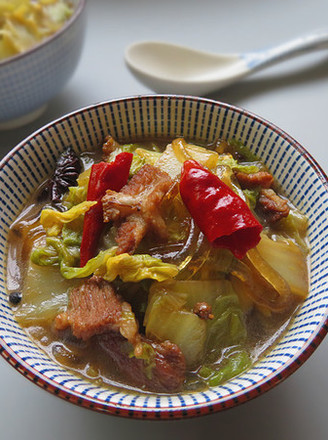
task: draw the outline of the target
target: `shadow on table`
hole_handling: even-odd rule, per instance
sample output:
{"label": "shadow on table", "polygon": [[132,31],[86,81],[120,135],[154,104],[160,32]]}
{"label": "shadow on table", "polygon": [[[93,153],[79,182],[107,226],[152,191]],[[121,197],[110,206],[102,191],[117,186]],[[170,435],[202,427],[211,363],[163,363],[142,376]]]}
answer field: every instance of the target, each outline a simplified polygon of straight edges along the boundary
{"label": "shadow on table", "polygon": [[252,97],[259,95],[268,94],[277,89],[286,89],[313,82],[314,83],[328,77],[328,56],[326,56],[318,62],[309,66],[303,67],[297,71],[293,70],[283,74],[272,74],[263,76],[263,74],[257,73],[255,78],[251,78],[227,87],[219,91],[208,96],[213,99],[238,105]]}
{"label": "shadow on table", "polygon": [[214,414],[192,419],[172,421],[145,421],[124,419],[86,411],[82,418],[82,409],[74,407],[74,411],[81,412],[80,422],[82,432],[85,432],[85,438],[102,439],[104,434],[110,438],[143,440],[286,440],[307,439],[324,440],[328,438],[326,429],[327,407],[324,403],[328,392],[328,383],[325,379],[326,373],[324,368],[327,350],[327,342],[325,341],[315,354],[301,368],[284,382],[268,392],[240,406]]}
{"label": "shadow on table", "polygon": [[237,439],[252,440],[262,439],[269,440],[295,439],[295,426],[300,425],[299,414],[293,409],[293,393],[285,387],[279,387],[266,394],[238,407],[215,414],[187,420],[167,421],[143,421],[119,419],[109,416],[99,415],[99,417],[86,417],[82,423],[86,423],[86,430],[90,432],[111,432],[111,438],[128,439],[133,431],[133,439],[154,440],[181,439],[186,440],[210,439],[231,440]]}
{"label": "shadow on table", "polygon": [[20,142],[37,130],[55,119],[59,118],[61,116],[74,110],[71,106],[71,103],[76,101],[76,98],[74,94],[78,94],[76,90],[72,90],[67,87],[66,89],[51,101],[49,103],[44,113],[39,118],[28,124],[14,129],[0,131],[0,159]]}

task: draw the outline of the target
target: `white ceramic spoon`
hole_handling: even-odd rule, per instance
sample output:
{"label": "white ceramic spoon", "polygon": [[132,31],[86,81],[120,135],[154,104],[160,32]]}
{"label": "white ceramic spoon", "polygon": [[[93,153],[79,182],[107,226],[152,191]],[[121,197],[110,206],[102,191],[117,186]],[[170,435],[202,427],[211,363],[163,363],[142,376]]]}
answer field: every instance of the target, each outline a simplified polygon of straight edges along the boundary
{"label": "white ceramic spoon", "polygon": [[252,73],[277,62],[310,51],[328,48],[328,30],[321,30],[292,40],[271,48],[243,54],[217,54],[204,52],[173,44],[158,42],[138,42],[129,46],[125,53],[125,61],[132,73],[145,85],[155,92],[162,93],[205,95],[238,81]]}

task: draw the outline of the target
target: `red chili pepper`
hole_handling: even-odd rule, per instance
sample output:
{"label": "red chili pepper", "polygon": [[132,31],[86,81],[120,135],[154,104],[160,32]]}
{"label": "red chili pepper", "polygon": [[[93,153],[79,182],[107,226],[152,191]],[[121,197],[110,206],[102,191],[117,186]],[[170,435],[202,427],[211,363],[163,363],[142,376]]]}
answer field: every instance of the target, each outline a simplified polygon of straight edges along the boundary
{"label": "red chili pepper", "polygon": [[99,240],[104,227],[103,216],[103,211],[101,199],[105,194],[108,189],[116,191],[120,191],[122,187],[126,184],[129,176],[129,172],[133,156],[132,153],[123,152],[117,155],[113,162],[100,162],[92,166],[89,181],[87,196],[87,201],[98,201],[98,203],[91,207],[86,213],[84,219],[82,239],[80,250],[80,266],[83,267],[89,259],[94,257],[96,252]]}
{"label": "red chili pepper", "polygon": [[258,222],[245,202],[231,189],[215,175],[208,170],[204,168],[197,162],[193,160],[187,160],[183,165],[180,183],[180,192],[182,199],[194,220],[211,244],[215,247],[221,247],[229,249],[238,258],[243,258],[248,250],[256,246],[260,240],[260,234],[262,230],[262,225]]}

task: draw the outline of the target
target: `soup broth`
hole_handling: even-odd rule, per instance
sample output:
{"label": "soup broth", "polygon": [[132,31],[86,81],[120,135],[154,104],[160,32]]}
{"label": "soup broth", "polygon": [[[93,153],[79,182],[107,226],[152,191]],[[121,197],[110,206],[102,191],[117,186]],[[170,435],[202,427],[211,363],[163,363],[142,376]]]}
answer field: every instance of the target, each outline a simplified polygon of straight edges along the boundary
{"label": "soup broth", "polygon": [[96,384],[130,388],[145,392],[171,393],[183,390],[200,390],[223,383],[253,365],[281,336],[308,293],[306,219],[279,190],[273,177],[263,164],[238,142],[219,140],[205,147],[181,139],[120,143],[108,136],[98,150],[78,156],[70,149],[63,153],[51,178],[43,183],[11,228],[9,236],[8,267],[8,294],[17,320],[32,338],[54,361]]}

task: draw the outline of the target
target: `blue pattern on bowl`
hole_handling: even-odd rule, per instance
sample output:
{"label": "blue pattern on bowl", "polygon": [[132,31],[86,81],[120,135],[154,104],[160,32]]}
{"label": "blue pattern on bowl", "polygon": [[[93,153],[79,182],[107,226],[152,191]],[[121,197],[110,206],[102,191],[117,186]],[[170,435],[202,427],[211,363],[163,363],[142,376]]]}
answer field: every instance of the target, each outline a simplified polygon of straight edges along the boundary
{"label": "blue pattern on bowl", "polygon": [[70,19],[58,32],[38,45],[23,53],[0,61],[0,123],[4,125],[4,123],[24,116],[41,108],[61,90],[73,73],[79,60],[82,50],[85,27],[85,0],[74,0],[75,11]]}
{"label": "blue pattern on bowl", "polygon": [[[0,164],[0,202],[1,210],[0,233],[0,339],[2,355],[23,374],[44,388],[76,404],[108,413],[141,418],[175,418],[195,416],[221,410],[246,401],[266,391],[287,377],[301,365],[315,349],[327,332],[328,289],[327,278],[327,260],[328,246],[327,225],[328,193],[326,176],[310,155],[293,139],[281,130],[263,119],[244,110],[214,101],[191,97],[152,95],[114,100],[80,110],[53,122],[32,135],[16,147]],[[237,138],[244,143],[267,164],[288,197],[309,219],[309,237],[311,248],[311,282],[310,293],[288,330],[274,347],[248,371],[222,385],[203,392],[187,392],[169,396],[152,394],[134,393],[114,387],[101,388],[80,378],[56,364],[34,344],[15,321],[6,297],[6,257],[8,228],[39,184],[53,171],[58,154],[70,145],[78,152],[87,151],[100,144],[109,132],[117,139],[185,136],[183,137],[210,142],[217,138]]]}

